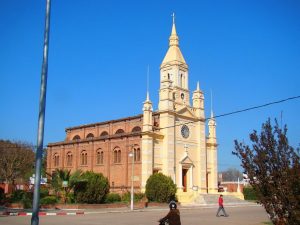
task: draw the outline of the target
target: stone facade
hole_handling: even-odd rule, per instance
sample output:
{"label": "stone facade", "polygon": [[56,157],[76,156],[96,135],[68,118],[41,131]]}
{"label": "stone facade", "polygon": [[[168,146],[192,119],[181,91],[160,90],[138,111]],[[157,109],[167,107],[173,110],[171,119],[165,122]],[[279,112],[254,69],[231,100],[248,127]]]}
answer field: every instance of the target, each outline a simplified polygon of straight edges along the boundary
{"label": "stone facade", "polygon": [[[216,122],[213,113],[207,121],[204,111],[204,95],[198,83],[191,97],[189,87],[189,69],[179,47],[179,43],[174,20],[173,21],[171,35],[169,39],[169,47],[160,67],[160,85],[158,110],[153,112],[152,104],[148,92],[143,106],[143,114],[136,116],[98,123],[79,126],[66,129],[66,139],[62,142],[48,144],[48,172],[52,172],[57,168],[64,168],[74,171],[78,169],[103,173],[110,181],[111,190],[119,192],[130,189],[131,184],[131,170],[134,162],[134,182],[135,190],[144,191],[146,182],[150,175],[156,172],[161,172],[171,177],[177,185],[179,196],[188,193],[210,193],[217,192],[217,153]],[[130,152],[134,152],[134,158],[129,157]],[[208,135],[206,135],[206,126],[208,122]]]}

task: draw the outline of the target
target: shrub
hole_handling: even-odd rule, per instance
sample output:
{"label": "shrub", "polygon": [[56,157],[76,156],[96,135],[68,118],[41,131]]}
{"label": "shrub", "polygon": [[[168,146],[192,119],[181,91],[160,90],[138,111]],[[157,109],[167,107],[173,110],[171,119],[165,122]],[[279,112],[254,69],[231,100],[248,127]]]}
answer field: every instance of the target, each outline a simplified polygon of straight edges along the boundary
{"label": "shrub", "polygon": [[175,200],[176,189],[177,191],[176,185],[171,178],[161,173],[157,173],[152,175],[148,178],[146,185],[146,190],[145,194],[149,201],[164,202],[168,202],[171,200]]}
{"label": "shrub", "polygon": [[[131,192],[127,192],[123,194],[121,200],[124,202],[130,202],[131,200]],[[134,202],[140,201],[145,195],[144,193],[134,193]]]}
{"label": "shrub", "polygon": [[244,187],[243,189],[244,199],[247,200],[257,200],[257,197],[255,192],[253,188],[251,186],[249,187]]}
{"label": "shrub", "polygon": [[96,173],[89,171],[86,172],[81,175],[82,180],[76,183],[74,189],[74,194],[76,202],[83,203],[100,203],[104,202],[105,198],[109,191],[109,184],[108,179],[101,174]]}
{"label": "shrub", "polygon": [[122,202],[129,202],[131,198],[131,193],[129,192],[127,192],[123,194],[121,198]]}
{"label": "shrub", "polygon": [[11,202],[15,203],[17,202],[21,202],[23,198],[23,197],[26,192],[22,190],[16,190],[12,193],[11,198]]}
{"label": "shrub", "polygon": [[145,196],[145,194],[143,193],[134,193],[134,200],[137,201],[141,201]]}
{"label": "shrub", "polygon": [[23,206],[25,209],[32,208],[33,194],[32,192],[25,192],[21,201],[21,202],[23,205]]}
{"label": "shrub", "polygon": [[41,187],[40,190],[40,197],[41,199],[47,196],[49,196],[49,190],[47,188],[43,187]]}
{"label": "shrub", "polygon": [[40,202],[41,206],[42,205],[54,204],[58,202],[58,200],[56,196],[47,196],[43,198],[42,198]]}
{"label": "shrub", "polygon": [[105,203],[109,203],[120,202],[121,200],[121,196],[119,194],[115,193],[108,193],[105,198]]}
{"label": "shrub", "polygon": [[32,208],[33,193],[31,192],[27,192],[23,190],[17,190],[13,192],[10,199],[10,202],[17,203],[22,203],[24,208]]}
{"label": "shrub", "polygon": [[72,192],[68,194],[67,199],[67,203],[75,203],[75,197],[73,192]]}

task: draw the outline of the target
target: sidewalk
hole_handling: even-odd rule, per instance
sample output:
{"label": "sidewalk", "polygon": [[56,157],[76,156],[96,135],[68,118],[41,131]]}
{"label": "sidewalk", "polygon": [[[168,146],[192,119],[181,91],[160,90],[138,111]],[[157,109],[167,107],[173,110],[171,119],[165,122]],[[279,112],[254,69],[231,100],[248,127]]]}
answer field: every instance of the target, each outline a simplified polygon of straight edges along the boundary
{"label": "sidewalk", "polygon": [[[62,208],[58,209],[40,209],[39,216],[64,216],[69,215],[69,216],[90,214],[111,213],[128,213],[132,212],[128,206],[124,207],[112,208],[105,208],[71,209],[70,208],[66,209]],[[32,216],[32,209],[14,209],[10,208],[0,207],[0,216]],[[157,211],[169,211],[168,204],[163,204],[158,206],[151,206],[143,208],[139,207],[134,207],[134,212]],[[207,204],[205,205],[180,205],[178,208],[181,210],[197,209],[206,208],[216,208],[219,206],[216,204]],[[259,206],[258,204],[249,202],[238,204],[226,204],[226,207],[232,207],[255,206]]]}

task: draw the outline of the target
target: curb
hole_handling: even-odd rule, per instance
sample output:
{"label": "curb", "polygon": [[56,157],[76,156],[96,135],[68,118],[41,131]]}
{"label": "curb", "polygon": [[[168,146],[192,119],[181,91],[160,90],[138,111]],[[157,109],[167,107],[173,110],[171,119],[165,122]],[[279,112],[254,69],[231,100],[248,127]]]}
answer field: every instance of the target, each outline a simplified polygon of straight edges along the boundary
{"label": "curb", "polygon": [[[92,211],[88,211],[66,212],[39,212],[39,216],[69,216],[84,215],[93,214],[112,213],[128,213],[132,212],[132,211],[128,209],[124,210],[125,209],[119,210],[113,209],[109,209],[104,211],[100,210]],[[204,205],[198,204],[196,205],[186,205],[180,208],[180,210],[200,209],[203,208],[216,208],[219,206],[215,204],[208,204]],[[0,216],[32,216],[32,212],[27,212],[21,211],[17,212],[4,211],[0,212]],[[261,205],[250,203],[246,204],[227,204],[226,207],[256,207],[260,206]],[[162,208],[158,208],[138,209],[134,209],[134,212],[153,211],[169,210],[167,209],[169,208]],[[75,210],[77,209],[72,209]]]}
{"label": "curb", "polygon": [[[84,212],[39,212],[38,216],[58,216],[75,215],[84,215]],[[32,216],[32,212],[4,212],[1,214],[0,215],[13,216]]]}

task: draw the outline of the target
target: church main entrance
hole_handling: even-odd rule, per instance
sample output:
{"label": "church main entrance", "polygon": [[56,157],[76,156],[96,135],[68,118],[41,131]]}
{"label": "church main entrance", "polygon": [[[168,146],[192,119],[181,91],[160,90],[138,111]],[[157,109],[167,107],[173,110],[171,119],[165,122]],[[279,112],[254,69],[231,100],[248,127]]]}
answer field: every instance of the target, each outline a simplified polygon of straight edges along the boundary
{"label": "church main entrance", "polygon": [[187,175],[188,169],[182,169],[182,180],[183,192],[187,192]]}

